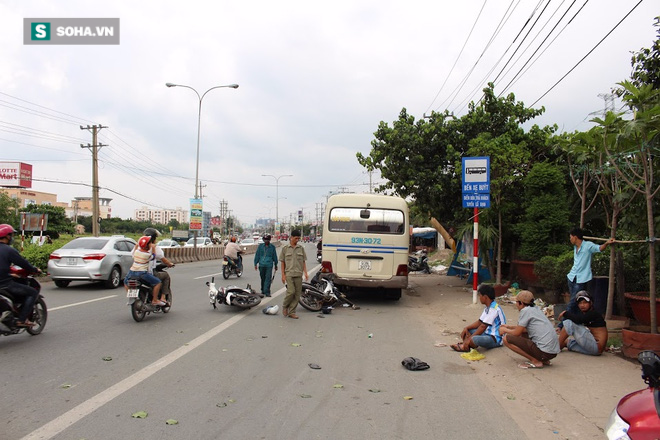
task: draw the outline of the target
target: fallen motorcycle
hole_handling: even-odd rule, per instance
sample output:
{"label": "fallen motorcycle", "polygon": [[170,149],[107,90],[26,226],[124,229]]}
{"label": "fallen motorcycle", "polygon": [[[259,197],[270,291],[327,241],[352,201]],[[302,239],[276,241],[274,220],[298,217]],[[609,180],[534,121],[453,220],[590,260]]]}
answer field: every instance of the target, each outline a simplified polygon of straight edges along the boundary
{"label": "fallen motorcycle", "polygon": [[[20,305],[11,294],[4,289],[0,289],[0,334],[7,336],[22,333],[24,330],[31,335],[37,335],[42,332],[46,324],[47,318],[47,308],[43,296],[39,293],[37,298],[33,307],[32,313],[28,316],[28,320],[32,321],[34,325],[27,327],[20,327],[16,326],[18,314],[18,309]],[[41,288],[40,284],[27,270],[14,266],[10,266],[10,272],[14,277],[13,281],[31,286],[39,292]]]}
{"label": "fallen motorcycle", "polygon": [[216,286],[213,277],[210,282],[205,282],[209,289],[208,293],[209,297],[209,301],[215,310],[218,304],[224,304],[230,306],[235,306],[246,309],[256,306],[261,302],[262,296],[254,291],[249,284],[245,289],[235,286],[222,287],[218,288]]}
{"label": "fallen motorcycle", "polygon": [[[149,313],[169,313],[172,303],[172,293],[166,294],[166,305],[162,306],[152,304],[152,288],[149,284],[145,283],[138,279],[133,278],[128,280],[126,284],[127,290],[127,305],[131,306],[131,312],[133,319],[137,322],[141,322]],[[163,264],[158,264],[153,271],[157,272],[164,271],[167,266]]]}
{"label": "fallen motorcycle", "polygon": [[358,310],[360,307],[351,302],[344,293],[337,288],[331,280],[332,276],[321,276],[321,272],[317,272],[309,283],[305,282],[302,283],[302,291],[299,303],[307,310],[315,312],[325,310],[339,304],[343,307],[350,307],[354,310]]}
{"label": "fallen motorcycle", "polygon": [[243,270],[242,264],[238,265],[235,261],[227,256],[224,255],[222,265],[223,263],[223,275],[224,279],[228,279],[230,275],[234,274],[239,278],[242,276]]}

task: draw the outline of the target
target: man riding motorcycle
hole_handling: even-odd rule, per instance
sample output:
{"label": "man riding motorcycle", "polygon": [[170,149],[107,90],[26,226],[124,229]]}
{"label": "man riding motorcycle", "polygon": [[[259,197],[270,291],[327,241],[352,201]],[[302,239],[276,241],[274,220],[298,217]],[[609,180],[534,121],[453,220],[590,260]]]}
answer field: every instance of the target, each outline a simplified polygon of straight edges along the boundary
{"label": "man riding motorcycle", "polygon": [[224,252],[224,256],[227,256],[238,268],[242,270],[242,258],[241,254],[243,253],[241,248],[236,242],[237,240],[235,236],[232,236],[230,242],[226,246]]}
{"label": "man riding motorcycle", "polygon": [[31,312],[38,294],[37,290],[27,285],[15,282],[10,274],[10,266],[13,264],[27,270],[32,273],[41,273],[41,270],[33,266],[18,253],[11,245],[15,231],[11,225],[5,224],[0,224],[0,288],[4,289],[12,295],[22,305],[15,324],[18,327],[30,327],[34,324],[27,319]]}

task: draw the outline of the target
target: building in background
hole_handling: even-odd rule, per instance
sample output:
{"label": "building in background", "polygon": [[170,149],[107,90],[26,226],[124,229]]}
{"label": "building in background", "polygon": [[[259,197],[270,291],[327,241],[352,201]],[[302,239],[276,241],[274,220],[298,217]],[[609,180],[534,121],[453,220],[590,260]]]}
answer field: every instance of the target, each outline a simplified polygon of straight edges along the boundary
{"label": "building in background", "polygon": [[48,193],[22,188],[0,188],[1,191],[5,192],[10,198],[19,200],[19,207],[23,208],[28,206],[30,204],[37,204],[35,205],[43,204],[62,207],[66,209],[68,205],[64,202],[57,202],[57,195],[52,193]]}
{"label": "building in background", "polygon": [[134,211],[134,220],[141,221],[151,221],[152,223],[167,224],[172,220],[176,220],[180,223],[188,223],[188,212],[179,207],[175,209],[151,209],[145,206],[144,206]]}
{"label": "building in background", "polygon": [[[71,218],[77,223],[78,217],[88,217],[93,216],[92,197],[77,197],[72,201],[70,206],[66,205],[66,215]],[[99,198],[99,216],[103,219],[108,219],[112,217],[112,209],[110,205],[112,198]]]}

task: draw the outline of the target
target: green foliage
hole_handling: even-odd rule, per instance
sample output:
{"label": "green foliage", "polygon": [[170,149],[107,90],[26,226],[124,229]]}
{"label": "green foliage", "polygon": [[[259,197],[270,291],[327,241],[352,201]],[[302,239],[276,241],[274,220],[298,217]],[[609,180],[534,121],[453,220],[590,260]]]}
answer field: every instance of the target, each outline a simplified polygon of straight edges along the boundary
{"label": "green foliage", "polygon": [[547,254],[551,244],[565,244],[569,227],[569,212],[566,199],[566,193],[563,187],[564,179],[558,168],[550,163],[536,163],[525,179],[525,199],[524,203],[525,211],[523,222],[517,226],[521,239],[520,257],[536,261]]}
{"label": "green foliage", "polygon": [[16,229],[18,229],[19,218],[17,214],[19,205],[18,200],[10,197],[6,192],[0,191],[0,224],[4,223],[12,225]]}
{"label": "green foliage", "polygon": [[534,269],[534,273],[538,276],[542,287],[547,290],[559,294],[564,292],[567,287],[567,276],[573,264],[573,251],[569,251],[557,256],[545,256],[535,262]]}
{"label": "green foliage", "polygon": [[51,253],[63,245],[67,240],[63,240],[61,241],[57,240],[51,244],[46,244],[39,246],[36,244],[26,243],[23,252],[20,254],[34,266],[45,272],[47,271],[47,264]]}

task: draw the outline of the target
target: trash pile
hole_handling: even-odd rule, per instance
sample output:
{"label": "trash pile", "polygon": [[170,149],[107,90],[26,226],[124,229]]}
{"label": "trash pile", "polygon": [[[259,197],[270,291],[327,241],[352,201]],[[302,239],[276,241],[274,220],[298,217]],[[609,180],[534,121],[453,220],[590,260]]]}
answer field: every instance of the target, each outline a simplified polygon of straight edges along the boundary
{"label": "trash pile", "polygon": [[[521,290],[518,283],[513,283],[510,287],[505,294],[497,298],[497,301],[501,304],[507,303],[512,304],[516,304],[518,294]],[[548,304],[540,298],[535,298],[534,302],[536,307],[543,311],[546,317],[554,319],[554,304]]]}

